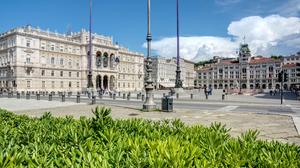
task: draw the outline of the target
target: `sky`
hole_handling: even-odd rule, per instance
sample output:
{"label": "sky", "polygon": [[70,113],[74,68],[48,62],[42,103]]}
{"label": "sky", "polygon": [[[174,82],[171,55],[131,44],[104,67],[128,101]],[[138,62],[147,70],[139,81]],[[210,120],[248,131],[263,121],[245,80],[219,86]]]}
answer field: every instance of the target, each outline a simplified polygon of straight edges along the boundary
{"label": "sky", "polygon": [[[206,60],[211,58],[216,55],[226,57],[236,57],[236,53],[245,36],[245,42],[249,44],[251,50],[253,55],[261,55],[265,56],[278,55],[288,55],[293,54],[300,50],[300,0],[184,0],[180,0],[180,54],[183,58],[194,61]],[[89,21],[89,0],[1,0],[0,21],[0,32],[4,32],[16,27],[28,25],[37,26],[43,29],[64,33],[71,29],[74,32],[79,31],[83,28],[88,29]],[[93,0],[93,31],[97,33],[113,37],[114,41],[134,51],[146,53],[147,13],[147,0]],[[153,38],[152,45],[153,54],[168,57],[176,57],[176,0],[151,0],[151,30]]]}

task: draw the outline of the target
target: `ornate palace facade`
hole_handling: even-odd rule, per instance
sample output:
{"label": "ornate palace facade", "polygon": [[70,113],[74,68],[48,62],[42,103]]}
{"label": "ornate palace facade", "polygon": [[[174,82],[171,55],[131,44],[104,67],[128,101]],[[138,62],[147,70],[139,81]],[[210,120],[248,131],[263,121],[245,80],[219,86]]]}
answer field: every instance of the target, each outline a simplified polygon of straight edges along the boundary
{"label": "ornate palace facade", "polygon": [[[60,34],[26,26],[10,30],[10,31],[0,34],[0,90],[28,91],[85,91],[87,86],[88,60],[87,55],[89,40],[89,32],[83,30],[76,33],[72,33],[68,35]],[[144,59],[143,55],[139,53],[133,52],[114,43],[112,37],[108,37],[100,35],[93,34],[92,47],[92,67],[94,88],[98,90],[119,91],[139,91],[143,89],[144,73],[143,69]]]}
{"label": "ornate palace facade", "polygon": [[247,44],[242,44],[240,48],[239,55],[238,59],[215,59],[214,63],[208,64],[202,67],[197,69],[197,78],[196,82],[198,87],[209,87],[217,89],[240,89],[270,89],[279,88],[280,84],[277,79],[278,79],[278,75],[282,68],[283,61],[280,59],[274,59],[260,56],[252,57],[249,49]]}

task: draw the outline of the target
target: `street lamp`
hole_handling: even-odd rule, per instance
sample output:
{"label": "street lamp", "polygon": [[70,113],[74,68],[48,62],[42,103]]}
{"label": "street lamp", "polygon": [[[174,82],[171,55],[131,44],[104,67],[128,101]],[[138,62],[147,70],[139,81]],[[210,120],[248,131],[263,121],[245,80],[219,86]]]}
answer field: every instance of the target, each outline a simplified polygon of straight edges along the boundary
{"label": "street lamp", "polygon": [[151,76],[152,70],[152,61],[150,55],[151,57],[151,43],[152,37],[150,29],[150,0],[147,0],[148,3],[147,8],[147,47],[147,53],[146,66],[146,70],[145,85],[146,97],[145,101],[143,105],[143,111],[150,111],[155,110],[156,106],[153,100],[153,87],[152,74]]}
{"label": "street lamp", "polygon": [[177,14],[177,66],[176,73],[175,88],[182,88],[182,82],[180,78],[180,72],[181,74],[180,65],[180,51],[179,36],[179,0],[177,0],[176,10]]}
{"label": "street lamp", "polygon": [[87,89],[90,93],[93,89],[92,74],[92,0],[90,0],[90,15],[89,32],[89,51],[87,52],[88,60],[88,76]]}

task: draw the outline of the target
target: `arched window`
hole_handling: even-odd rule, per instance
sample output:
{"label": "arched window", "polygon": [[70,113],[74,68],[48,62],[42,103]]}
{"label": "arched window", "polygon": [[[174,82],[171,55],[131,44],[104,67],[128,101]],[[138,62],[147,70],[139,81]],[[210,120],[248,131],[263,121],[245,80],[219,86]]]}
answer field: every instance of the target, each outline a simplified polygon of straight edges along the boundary
{"label": "arched window", "polygon": [[103,58],[103,66],[104,68],[108,67],[108,54],[106,53],[104,53]]}
{"label": "arched window", "polygon": [[115,67],[115,56],[116,55],[112,54],[110,56],[110,67],[113,68]]}
{"label": "arched window", "polygon": [[101,57],[102,55],[100,51],[97,51],[96,55],[96,59],[95,63],[97,67],[100,67],[101,65]]}

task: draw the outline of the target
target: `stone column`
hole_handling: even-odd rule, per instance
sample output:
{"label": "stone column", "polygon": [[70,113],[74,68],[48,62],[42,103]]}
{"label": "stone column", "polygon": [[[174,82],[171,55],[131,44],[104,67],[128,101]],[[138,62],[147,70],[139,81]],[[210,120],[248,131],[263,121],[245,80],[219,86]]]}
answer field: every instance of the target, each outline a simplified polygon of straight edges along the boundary
{"label": "stone column", "polygon": [[108,77],[108,81],[107,88],[110,92],[110,77]]}

